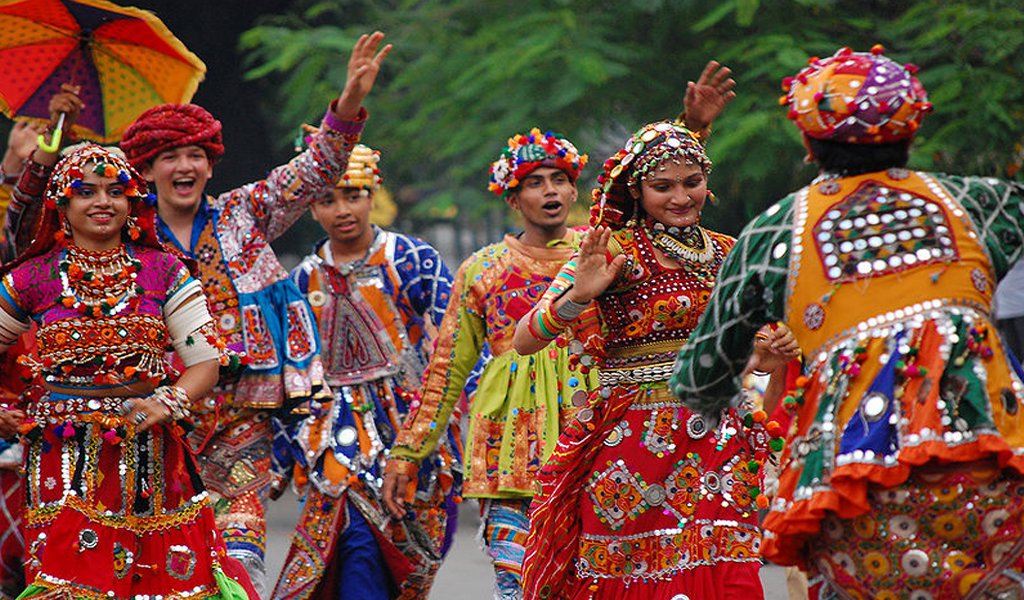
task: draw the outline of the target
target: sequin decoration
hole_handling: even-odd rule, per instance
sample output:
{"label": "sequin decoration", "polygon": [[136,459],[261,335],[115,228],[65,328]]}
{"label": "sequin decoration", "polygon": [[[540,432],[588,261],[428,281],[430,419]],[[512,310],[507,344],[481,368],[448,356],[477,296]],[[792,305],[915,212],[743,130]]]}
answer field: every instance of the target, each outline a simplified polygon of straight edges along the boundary
{"label": "sequin decoration", "polygon": [[803,317],[805,325],[812,330],[817,330],[823,325],[826,314],[824,307],[818,303],[811,303],[805,308]]}
{"label": "sequin decoration", "polygon": [[168,574],[177,579],[184,581],[190,579],[194,572],[197,560],[195,552],[186,546],[180,545],[174,545],[169,548],[168,555],[166,561],[166,569]]}
{"label": "sequin decoration", "polygon": [[279,362],[275,345],[264,316],[257,305],[243,306],[243,315],[245,346],[250,360],[249,367],[255,369],[271,369],[277,367]]}
{"label": "sequin decoration", "polygon": [[646,509],[645,499],[641,490],[642,484],[629,470],[622,461],[617,461],[602,472],[594,474],[589,485],[590,495],[594,503],[593,507],[600,520],[613,530],[620,529],[627,519],[634,518]]}
{"label": "sequin decoration", "polygon": [[847,282],[881,275],[924,264],[958,260],[958,253],[945,212],[938,203],[899,189],[886,186],[868,179],[849,195],[832,207],[814,226],[814,237],[827,279],[836,282]]}
{"label": "sequin decoration", "polygon": [[976,268],[971,271],[971,281],[975,288],[980,292],[985,293],[989,293],[989,280],[984,271],[979,268]]}
{"label": "sequin decoration", "polygon": [[707,435],[708,431],[707,423],[703,416],[697,413],[694,413],[687,419],[686,430],[691,439],[701,439]]}
{"label": "sequin decoration", "polygon": [[112,564],[113,564],[115,576],[119,579],[122,579],[128,575],[134,562],[134,554],[119,543],[114,543]]}
{"label": "sequin decoration", "polygon": [[306,306],[303,302],[297,301],[289,303],[287,308],[288,330],[288,338],[287,351],[289,359],[296,362],[301,362],[310,358],[315,350],[311,342],[316,334],[312,319]]}

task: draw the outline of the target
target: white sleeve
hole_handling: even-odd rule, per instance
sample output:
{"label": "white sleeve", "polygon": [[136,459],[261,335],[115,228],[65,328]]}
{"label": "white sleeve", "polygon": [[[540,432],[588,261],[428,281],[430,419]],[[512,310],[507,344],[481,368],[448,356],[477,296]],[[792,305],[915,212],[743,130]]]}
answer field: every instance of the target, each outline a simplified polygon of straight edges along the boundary
{"label": "white sleeve", "polygon": [[202,362],[219,358],[219,352],[207,339],[205,334],[200,330],[213,321],[200,284],[197,280],[191,280],[176,291],[174,295],[168,298],[164,306],[164,316],[173,346],[186,367]]}

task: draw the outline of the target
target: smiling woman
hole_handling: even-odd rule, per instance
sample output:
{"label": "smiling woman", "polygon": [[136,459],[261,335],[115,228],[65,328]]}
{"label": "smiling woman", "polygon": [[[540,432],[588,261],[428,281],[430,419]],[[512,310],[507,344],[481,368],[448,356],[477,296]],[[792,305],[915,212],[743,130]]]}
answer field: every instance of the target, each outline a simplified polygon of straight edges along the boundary
{"label": "smiling woman", "polygon": [[114,177],[107,177],[97,173],[98,167],[85,170],[79,186],[63,210],[65,218],[70,227],[75,244],[81,248],[96,251],[110,250],[121,244],[122,229],[128,220],[129,204],[125,184]]}
{"label": "smiling woman", "polygon": [[[158,242],[154,225],[155,210],[145,182],[119,153],[94,145],[85,145],[58,162],[47,184],[40,225],[34,242],[19,259],[0,269],[0,348],[12,345],[34,319],[40,361],[27,360],[41,384],[22,396],[23,410],[0,405],[0,436],[22,433],[26,441],[26,575],[30,585],[23,598],[54,593],[83,598],[122,598],[157,595],[202,598],[245,595],[239,584],[250,585],[243,569],[224,555],[210,505],[190,452],[182,437],[191,399],[208,391],[217,380],[219,363],[227,361],[199,284],[185,265]],[[179,377],[165,366],[166,347],[173,346],[185,367]]]}
{"label": "smiling woman", "polygon": [[[591,231],[533,309],[519,321],[514,337],[515,349],[524,354],[536,352],[556,336],[572,331],[573,360],[598,366],[599,387],[577,401],[581,408],[565,427],[550,458],[538,472],[523,570],[524,597],[549,599],[764,598],[760,580],[758,508],[765,506],[760,471],[769,446],[764,413],[748,401],[708,419],[687,410],[667,387],[675,354],[697,325],[717,283],[717,273],[735,240],[699,226],[711,165],[703,145],[705,136],[676,121],[659,121],[640,128],[603,166],[591,208]],[[710,62],[700,82],[719,101],[698,130],[706,127],[730,97],[729,72]],[[787,355],[764,346],[755,353],[754,368],[772,371],[789,361]],[[583,312],[597,306],[599,334],[587,337],[577,334],[588,325]],[[781,327],[761,335],[787,337],[783,346],[793,349],[796,341]],[[692,119],[697,102],[690,91],[685,104]]]}

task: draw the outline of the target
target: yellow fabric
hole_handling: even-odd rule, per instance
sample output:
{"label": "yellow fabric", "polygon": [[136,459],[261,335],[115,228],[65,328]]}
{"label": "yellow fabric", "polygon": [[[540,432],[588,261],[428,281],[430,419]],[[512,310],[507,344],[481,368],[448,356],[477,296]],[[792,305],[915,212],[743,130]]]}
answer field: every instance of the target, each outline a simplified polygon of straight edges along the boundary
{"label": "yellow fabric", "polygon": [[[940,277],[945,298],[957,304],[970,304],[987,309],[990,304],[995,280],[989,262],[974,233],[965,212],[946,198],[937,197],[922,176],[916,173],[908,173],[908,179],[894,180],[884,173],[872,173],[828,182],[818,186],[811,186],[803,211],[798,213],[796,226],[801,235],[802,252],[799,265],[799,278],[792,277],[786,318],[806,355],[814,357],[830,337],[837,339],[857,334],[857,325],[872,318],[881,318],[894,307],[894,302],[877,302],[874,298],[899,298],[899,306],[908,306],[935,299],[935,277]],[[944,262],[937,262],[925,268],[912,268],[881,276],[875,275],[846,282],[842,282],[828,278],[815,238],[815,225],[844,199],[867,181],[876,181],[893,189],[905,190],[916,196],[931,199],[942,207],[956,243],[959,260],[947,266]],[[809,328],[804,317],[807,306],[818,304],[824,308],[824,322],[816,329]],[[988,279],[984,291],[975,286],[972,278],[977,268]],[[824,196],[819,190],[825,184],[836,184],[838,191]]]}

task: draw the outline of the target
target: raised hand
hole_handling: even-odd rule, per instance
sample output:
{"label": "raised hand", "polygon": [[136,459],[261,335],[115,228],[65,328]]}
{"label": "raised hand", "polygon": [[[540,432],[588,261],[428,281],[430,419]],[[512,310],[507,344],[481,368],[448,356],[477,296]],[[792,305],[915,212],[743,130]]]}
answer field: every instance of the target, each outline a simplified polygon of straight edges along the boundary
{"label": "raised hand", "polygon": [[575,302],[585,304],[599,296],[609,287],[621,270],[625,262],[625,256],[621,254],[609,260],[607,254],[608,243],[611,237],[611,229],[602,226],[590,231],[581,243],[576,265],[576,271],[573,287],[566,293],[566,297]]}
{"label": "raised hand", "polygon": [[355,45],[349,60],[345,87],[337,102],[335,109],[335,116],[343,120],[351,120],[357,117],[363,101],[371,90],[385,58],[392,48],[391,43],[380,48],[384,36],[382,32],[377,31],[372,34],[362,34]]}
{"label": "raised hand", "polygon": [[0,438],[7,439],[13,438],[19,432],[19,427],[26,417],[25,413],[18,409],[4,408],[0,408]]}
{"label": "raised hand", "polygon": [[729,68],[721,65],[713,60],[708,62],[696,83],[689,81],[684,99],[685,126],[692,131],[701,131],[709,127],[729,102],[735,98],[736,94],[733,90],[736,83],[730,76],[732,72]]}
{"label": "raised hand", "polygon": [[13,126],[9,134],[7,148],[3,158],[2,169],[5,175],[17,175],[21,168],[23,161],[30,157],[37,146],[38,136],[45,131],[45,126],[36,122],[24,121],[17,121]]}
{"label": "raised hand", "polygon": [[775,327],[765,326],[755,334],[754,350],[747,366],[746,373],[755,371],[771,373],[800,355],[801,349],[793,333],[785,324],[780,322]]}
{"label": "raised hand", "polygon": [[48,107],[50,115],[50,126],[55,127],[58,119],[58,115],[63,113],[65,117],[63,128],[67,132],[76,121],[84,106],[83,102],[79,96],[80,90],[80,86],[64,83],[61,87],[60,91],[53,96],[50,101]]}

